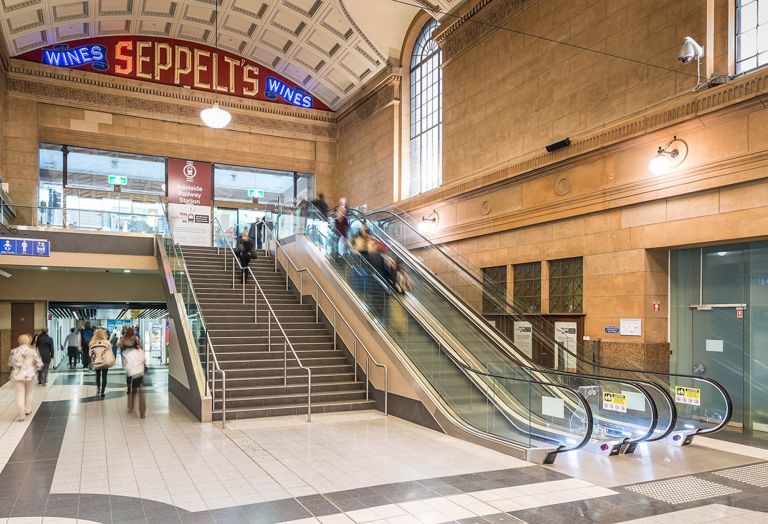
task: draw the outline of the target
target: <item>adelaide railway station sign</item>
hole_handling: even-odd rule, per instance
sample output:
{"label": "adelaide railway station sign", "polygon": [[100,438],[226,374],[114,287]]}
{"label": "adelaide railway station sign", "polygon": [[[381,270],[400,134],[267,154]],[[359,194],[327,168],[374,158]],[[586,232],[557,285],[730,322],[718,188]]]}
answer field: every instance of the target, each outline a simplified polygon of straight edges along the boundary
{"label": "adelaide railway station sign", "polygon": [[328,107],[296,84],[273,71],[253,61],[234,54],[205,45],[165,38],[148,38],[139,36],[114,36],[77,40],[24,53],[16,58],[42,63],[50,66],[86,70],[118,77],[122,77],[265,101],[287,104],[302,108],[314,108],[329,111]]}

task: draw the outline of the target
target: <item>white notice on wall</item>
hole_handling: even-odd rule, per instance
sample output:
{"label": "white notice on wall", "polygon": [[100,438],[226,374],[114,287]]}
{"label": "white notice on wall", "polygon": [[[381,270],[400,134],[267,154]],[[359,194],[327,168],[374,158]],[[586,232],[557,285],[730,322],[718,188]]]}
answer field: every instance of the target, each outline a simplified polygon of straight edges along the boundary
{"label": "white notice on wall", "polygon": [[549,416],[563,419],[565,415],[564,406],[564,400],[562,399],[544,396],[542,396],[542,414],[545,416]]}
{"label": "white notice on wall", "polygon": [[168,210],[169,225],[173,234],[174,241],[182,245],[211,246],[211,207],[169,203]]}
{"label": "white notice on wall", "polygon": [[523,321],[515,321],[513,324],[513,339],[514,345],[524,353],[527,357],[532,358],[532,327],[531,323]]}
{"label": "white notice on wall", "polygon": [[627,408],[630,409],[644,412],[646,409],[646,398],[643,394],[639,392],[629,391],[622,391],[621,394],[625,396],[627,400]]}
{"label": "white notice on wall", "polygon": [[642,320],[638,318],[620,318],[620,335],[625,336],[642,336]]}
{"label": "white notice on wall", "polygon": [[[563,351],[556,344],[555,349],[555,364],[558,369],[576,369],[577,337],[577,322],[565,322],[561,321],[554,324],[555,337],[555,341],[565,347],[567,351]],[[561,357],[563,360],[561,367],[560,361]]]}
{"label": "white notice on wall", "polygon": [[713,340],[707,339],[706,341],[705,350],[708,352],[723,352],[723,340]]}

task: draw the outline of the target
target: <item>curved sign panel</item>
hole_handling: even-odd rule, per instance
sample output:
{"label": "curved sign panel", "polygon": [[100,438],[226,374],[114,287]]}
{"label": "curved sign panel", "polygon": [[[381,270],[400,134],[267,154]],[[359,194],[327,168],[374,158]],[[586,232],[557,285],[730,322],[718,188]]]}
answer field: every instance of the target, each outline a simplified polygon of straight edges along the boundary
{"label": "curved sign panel", "polygon": [[331,111],[326,105],[288,79],[253,61],[223,50],[218,50],[202,44],[165,38],[151,38],[134,35],[82,39],[31,51],[15,57],[56,67],[87,70],[118,77],[123,77],[265,101],[286,104],[301,108]]}

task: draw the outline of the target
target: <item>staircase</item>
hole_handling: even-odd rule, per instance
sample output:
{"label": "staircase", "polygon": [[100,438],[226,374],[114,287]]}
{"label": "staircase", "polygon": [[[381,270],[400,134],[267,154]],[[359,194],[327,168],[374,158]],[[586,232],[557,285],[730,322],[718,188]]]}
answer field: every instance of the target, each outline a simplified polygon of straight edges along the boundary
{"label": "staircase", "polygon": [[[288,386],[283,386],[283,337],[273,319],[271,328],[272,350],[268,350],[268,310],[263,298],[259,295],[259,323],[254,322],[254,284],[250,279],[246,286],[246,304],[242,304],[242,286],[238,268],[235,275],[236,285],[232,290],[231,251],[224,270],[224,249],[219,255],[214,247],[182,246],[182,251],[220,367],[226,372],[226,404],[227,418],[232,419],[301,414],[307,413],[307,372],[301,369],[288,348]],[[334,349],[333,335],[322,322],[316,322],[314,305],[302,304],[294,292],[286,289],[286,275],[274,272],[274,258],[261,251],[250,266],[304,366],[309,367],[312,373],[312,413],[373,409],[376,402],[366,399],[364,376],[360,374],[360,381],[355,382],[354,365],[343,349]],[[222,409],[221,382],[217,376],[213,418],[220,421]]]}

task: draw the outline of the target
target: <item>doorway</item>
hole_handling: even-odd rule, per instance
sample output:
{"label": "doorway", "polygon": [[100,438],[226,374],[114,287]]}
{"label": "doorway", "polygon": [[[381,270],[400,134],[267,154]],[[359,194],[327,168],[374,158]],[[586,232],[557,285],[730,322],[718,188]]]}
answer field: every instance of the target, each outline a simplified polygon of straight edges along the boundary
{"label": "doorway", "polygon": [[35,303],[29,303],[13,302],[11,305],[11,347],[15,347],[18,343],[18,337],[23,334],[34,335],[34,331],[35,323],[34,319],[35,315]]}
{"label": "doorway", "polygon": [[731,423],[746,430],[768,432],[768,242],[754,242],[734,245],[725,245],[672,251],[670,257],[670,336],[673,370],[685,374],[703,375],[715,380],[725,387],[732,399],[734,411]]}

